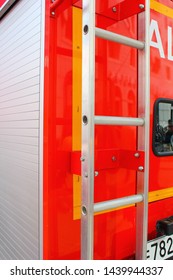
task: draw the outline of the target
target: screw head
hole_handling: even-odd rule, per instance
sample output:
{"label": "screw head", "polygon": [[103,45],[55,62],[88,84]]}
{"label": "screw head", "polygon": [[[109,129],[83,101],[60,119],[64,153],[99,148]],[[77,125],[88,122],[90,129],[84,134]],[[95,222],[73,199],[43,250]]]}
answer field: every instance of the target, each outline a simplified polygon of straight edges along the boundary
{"label": "screw head", "polygon": [[96,178],[99,174],[99,172],[97,171],[95,171],[95,176]]}
{"label": "screw head", "polygon": [[83,163],[85,161],[85,157],[81,156],[80,159]]}
{"label": "screw head", "polygon": [[56,12],[51,12],[51,16],[52,14],[54,17],[55,13]]}
{"label": "screw head", "polygon": [[114,156],[112,156],[112,161],[116,161],[116,157]]}
{"label": "screw head", "polygon": [[143,166],[139,166],[138,169],[139,171],[143,171],[144,169],[144,167]]}
{"label": "screw head", "polygon": [[88,174],[89,173],[85,172],[84,177],[87,178],[88,178]]}
{"label": "screw head", "polygon": [[133,155],[137,158],[141,157],[140,156],[140,154],[138,152]]}
{"label": "screw head", "polygon": [[145,8],[145,5],[143,4],[139,4],[139,7],[141,10]]}
{"label": "screw head", "polygon": [[112,8],[113,13],[114,12],[118,11],[117,10],[115,6],[113,7]]}

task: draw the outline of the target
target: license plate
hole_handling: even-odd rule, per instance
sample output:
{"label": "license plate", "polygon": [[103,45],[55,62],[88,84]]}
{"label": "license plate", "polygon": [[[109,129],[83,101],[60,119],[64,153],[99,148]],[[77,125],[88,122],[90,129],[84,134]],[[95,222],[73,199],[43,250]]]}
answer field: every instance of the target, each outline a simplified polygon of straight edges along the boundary
{"label": "license plate", "polygon": [[171,236],[162,236],[150,241],[148,241],[147,246],[147,259],[150,260],[162,260],[167,259],[173,256],[173,235],[169,235]]}

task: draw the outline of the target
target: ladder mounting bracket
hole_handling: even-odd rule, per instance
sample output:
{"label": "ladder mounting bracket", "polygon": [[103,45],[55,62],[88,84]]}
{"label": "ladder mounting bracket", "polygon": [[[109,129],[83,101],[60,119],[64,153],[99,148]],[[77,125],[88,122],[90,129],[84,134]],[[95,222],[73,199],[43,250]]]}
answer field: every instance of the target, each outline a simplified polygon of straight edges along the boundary
{"label": "ladder mounting bracket", "polygon": [[[95,171],[108,170],[120,168],[125,168],[130,170],[134,170],[142,172],[144,171],[144,152],[142,151],[117,150],[114,149],[107,149],[103,150],[96,150],[95,155]],[[81,151],[73,151],[71,154],[71,172],[72,174],[81,175]],[[84,161],[86,157],[82,156],[82,161]]]}

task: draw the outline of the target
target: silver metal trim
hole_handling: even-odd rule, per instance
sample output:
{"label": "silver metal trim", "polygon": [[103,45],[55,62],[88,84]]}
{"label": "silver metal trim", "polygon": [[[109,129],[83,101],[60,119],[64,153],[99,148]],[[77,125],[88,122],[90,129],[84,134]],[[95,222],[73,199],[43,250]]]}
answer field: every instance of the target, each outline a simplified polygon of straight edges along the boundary
{"label": "silver metal trim", "polygon": [[125,36],[108,31],[103,29],[97,28],[95,28],[95,34],[97,37],[111,41],[125,45],[136,48],[141,50],[144,49],[145,45],[145,43],[141,41],[136,40]]}
{"label": "silver metal trim", "polygon": [[82,211],[81,220],[81,259],[93,259],[94,227],[93,206],[94,208],[94,176],[95,178],[94,169],[94,117],[95,95],[95,1],[83,0],[83,31],[82,66],[82,116],[86,116],[88,121],[82,125],[82,154],[85,158],[85,161],[81,162],[82,166],[82,208],[86,211]]}
{"label": "silver metal trim", "polygon": [[0,20],[1,18],[6,12],[10,7],[13,3],[14,4],[17,0],[7,0],[2,6],[0,9]]}
{"label": "silver metal trim", "polygon": [[41,40],[40,45],[41,43],[40,51],[41,49],[40,58],[40,116],[39,120],[40,120],[39,141],[39,180],[38,184],[39,188],[39,196],[38,194],[39,202],[38,201],[39,209],[39,236],[39,259],[43,260],[43,142],[44,134],[43,136],[44,120],[44,64],[45,54],[44,56],[45,50],[45,16],[46,8],[45,1],[41,1],[42,6],[41,19]]}
{"label": "silver metal trim", "polygon": [[105,201],[97,203],[94,204],[94,211],[95,213],[107,210],[115,209],[119,207],[126,206],[133,204],[135,204],[143,201],[143,196],[142,194],[138,194],[138,195],[129,196],[116,199],[107,201]]}
{"label": "silver metal trim", "polygon": [[138,127],[138,150],[143,150],[145,153],[144,163],[145,169],[144,173],[138,171],[137,178],[137,194],[143,193],[144,197],[143,203],[137,204],[136,219],[136,259],[146,259],[147,245],[148,223],[148,195],[149,173],[149,165],[150,129],[150,44],[149,37],[150,15],[150,0],[145,0],[145,12],[138,14],[138,36],[139,40],[145,40],[145,51],[138,53],[138,113],[138,117],[145,117],[145,127]]}
{"label": "silver metal trim", "polygon": [[114,125],[131,126],[143,126],[144,124],[144,119],[142,118],[136,118],[124,117],[120,117],[104,116],[95,116],[94,121],[96,125]]}

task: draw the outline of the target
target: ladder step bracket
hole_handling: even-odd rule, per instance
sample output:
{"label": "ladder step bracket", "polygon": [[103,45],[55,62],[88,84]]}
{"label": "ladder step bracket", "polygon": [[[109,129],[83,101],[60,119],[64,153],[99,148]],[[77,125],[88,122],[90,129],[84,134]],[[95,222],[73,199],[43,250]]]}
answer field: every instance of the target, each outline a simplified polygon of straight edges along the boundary
{"label": "ladder step bracket", "polygon": [[94,121],[96,125],[112,125],[129,126],[143,126],[144,124],[144,119],[142,118],[137,118],[123,117],[119,117],[103,116],[95,116]]}
{"label": "ladder step bracket", "polygon": [[[95,157],[95,168],[98,172],[103,171],[115,170],[118,168],[124,168],[129,170],[133,170],[143,172],[144,170],[144,152],[142,151],[124,150],[108,149],[102,150],[95,150],[94,159]],[[81,151],[74,151],[71,154],[69,158],[71,162],[70,163],[70,172],[77,175],[81,176],[81,163],[85,162],[85,157],[81,157]],[[62,162],[60,168],[61,170],[62,168]],[[67,164],[69,164],[68,160],[67,162],[66,160]]]}
{"label": "ladder step bracket", "polygon": [[114,19],[118,21],[122,21],[120,20],[126,19],[134,15],[136,15],[140,13],[145,11],[145,0],[124,0],[117,4],[110,8],[109,9],[106,14],[108,15],[106,16],[112,17],[112,13],[114,15]]}
{"label": "ladder step bracket", "polygon": [[122,44],[127,46],[142,50],[145,48],[145,43],[141,41],[130,38],[122,35],[118,34],[102,29],[96,27],[95,29],[95,33],[96,37],[98,37],[107,40]]}
{"label": "ladder step bracket", "polygon": [[105,201],[97,203],[94,204],[94,211],[95,213],[108,210],[115,209],[120,207],[127,206],[129,205],[138,203],[143,201],[143,195],[141,194],[137,194],[139,195],[134,195],[125,197],[112,200]]}

